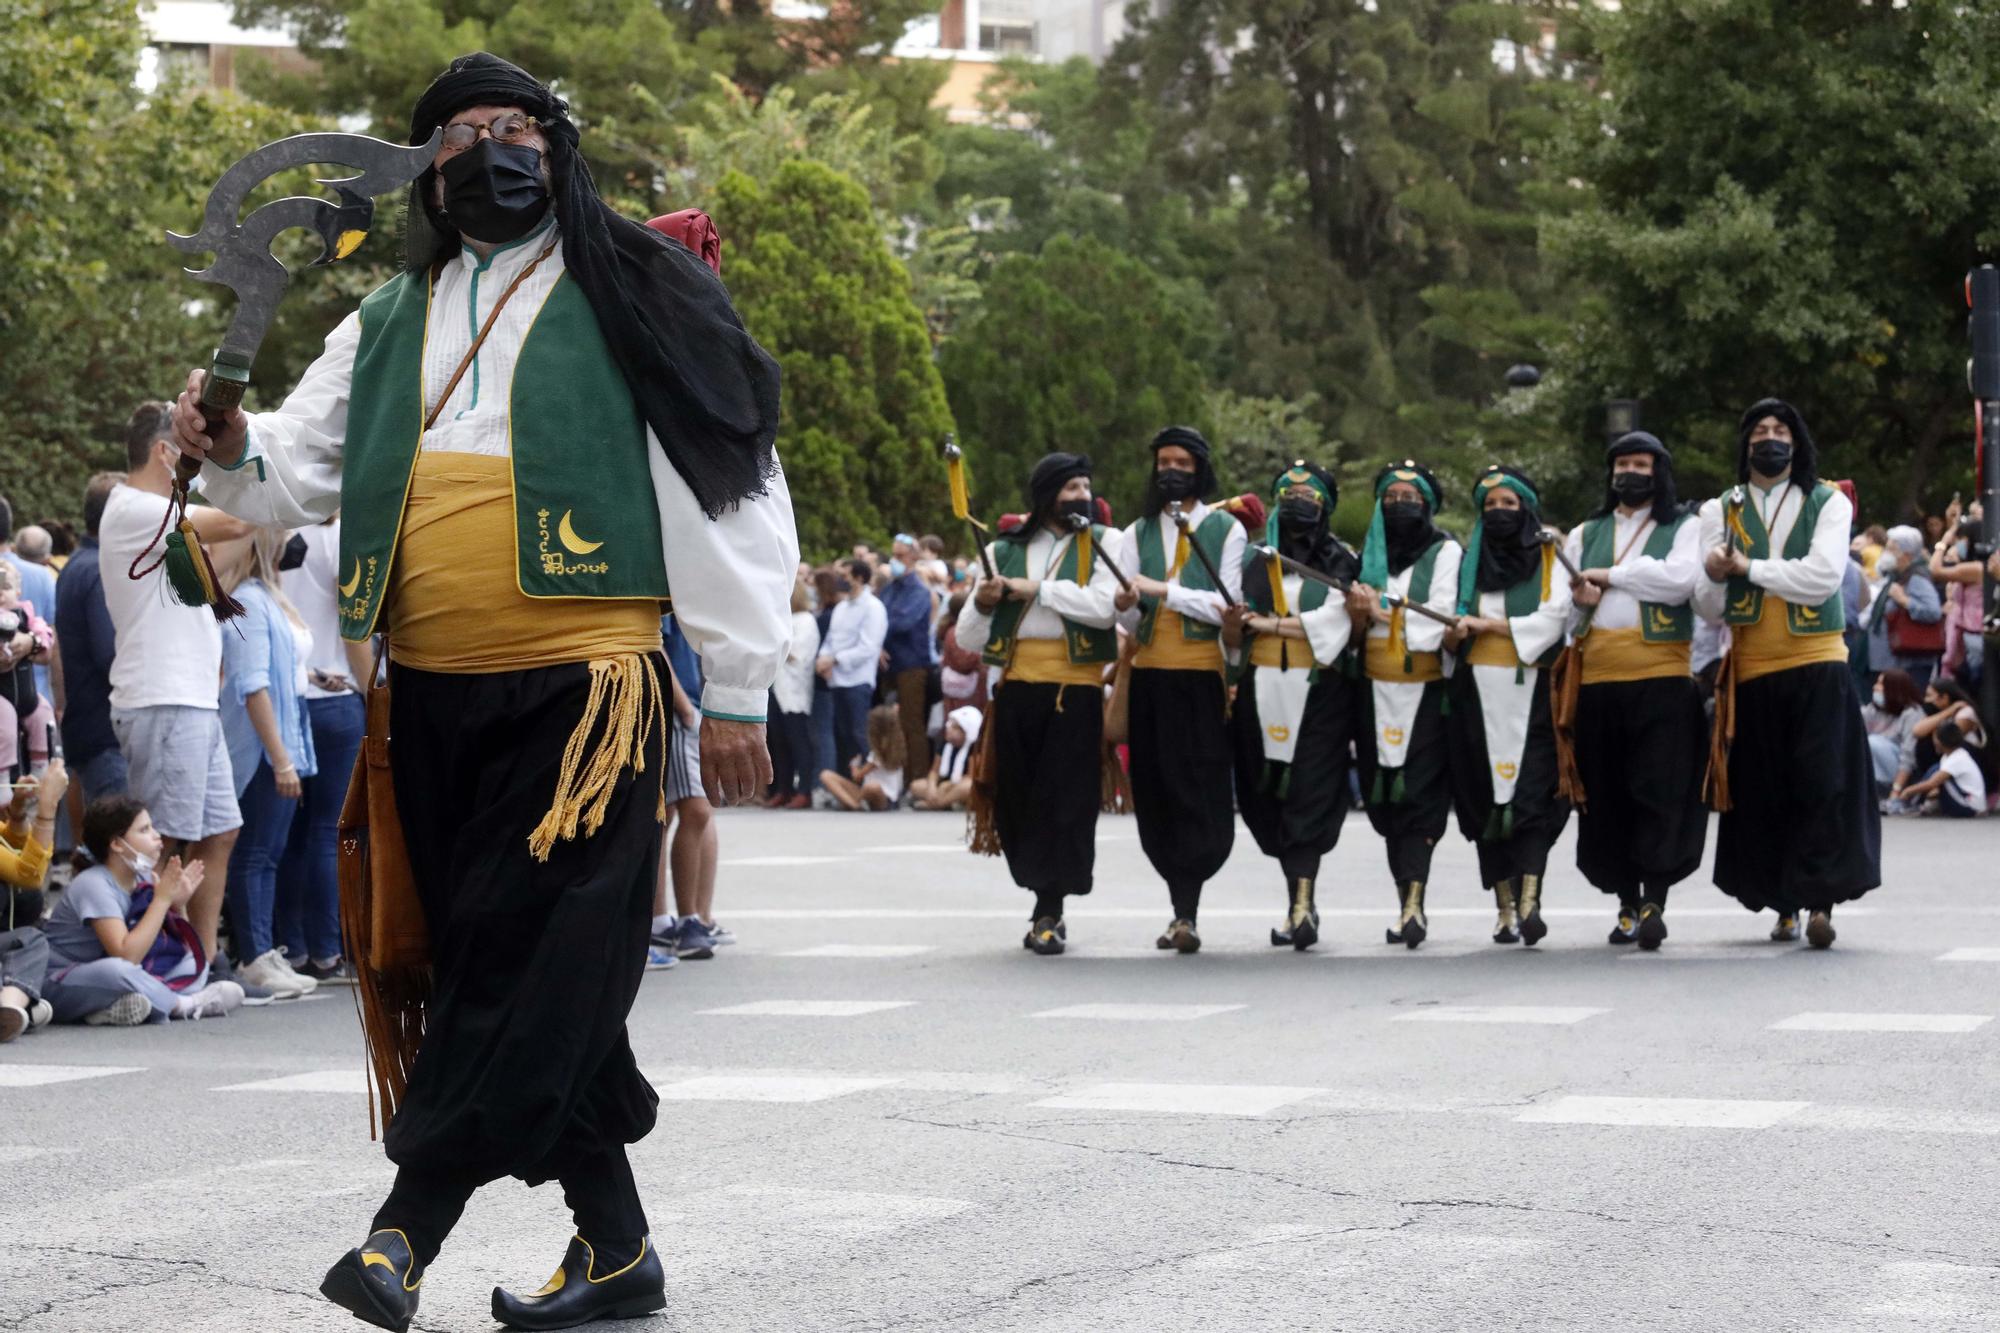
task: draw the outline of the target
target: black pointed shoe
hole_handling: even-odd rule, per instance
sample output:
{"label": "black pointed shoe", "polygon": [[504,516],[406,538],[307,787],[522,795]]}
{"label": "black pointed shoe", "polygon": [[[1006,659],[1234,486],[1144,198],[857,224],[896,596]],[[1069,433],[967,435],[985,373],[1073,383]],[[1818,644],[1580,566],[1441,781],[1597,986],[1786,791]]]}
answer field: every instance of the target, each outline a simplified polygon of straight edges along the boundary
{"label": "black pointed shoe", "polygon": [[1182,954],[1193,954],[1199,951],[1201,942],[1193,922],[1183,919],[1175,919],[1156,941],[1156,947],[1162,950],[1174,950]]}
{"label": "black pointed shoe", "polygon": [[1799,938],[1799,929],[1796,915],[1781,914],[1769,938],[1775,942],[1796,942]]}
{"label": "black pointed shoe", "polygon": [[1648,902],[1641,905],[1636,935],[1639,948],[1645,951],[1656,951],[1668,936],[1668,932],[1662,909],[1658,904]]}
{"label": "black pointed shoe", "polygon": [[1525,874],[1520,877],[1517,903],[1518,929],[1523,945],[1529,947],[1537,946],[1549,931],[1540,912],[1540,875]]}
{"label": "black pointed shoe", "polygon": [[1035,921],[1023,941],[1024,947],[1039,955],[1052,956],[1063,954],[1066,946],[1066,927],[1064,922],[1059,918],[1042,917]]}
{"label": "black pointed shoe", "polygon": [[497,1286],[492,1293],[492,1316],[509,1328],[535,1330],[570,1328],[597,1320],[637,1318],[666,1308],[663,1270],[649,1237],[642,1241],[640,1254],[624,1266],[598,1275],[594,1250],[580,1235],[573,1237],[560,1266],[544,1286],[530,1295],[516,1296]]}
{"label": "black pointed shoe", "polygon": [[372,1232],[358,1248],[351,1250],[329,1269],[319,1288],[323,1296],[368,1324],[402,1333],[407,1330],[418,1308],[422,1273],[416,1269],[412,1248],[406,1235],[396,1228]]}
{"label": "black pointed shoe", "polygon": [[1623,945],[1635,943],[1638,938],[1638,907],[1631,905],[1621,904],[1616,924],[1608,936],[1607,943],[1614,945]]}

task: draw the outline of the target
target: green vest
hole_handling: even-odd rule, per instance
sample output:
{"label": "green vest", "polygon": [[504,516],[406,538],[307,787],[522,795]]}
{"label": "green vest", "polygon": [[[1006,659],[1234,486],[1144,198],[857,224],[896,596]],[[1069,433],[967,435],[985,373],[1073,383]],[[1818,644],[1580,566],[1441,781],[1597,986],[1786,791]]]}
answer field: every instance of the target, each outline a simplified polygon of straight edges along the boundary
{"label": "green vest", "polygon": [[[1093,627],[1062,617],[1069,660],[1073,663],[1107,664],[1117,658],[1116,630]],[[1009,664],[1018,623],[1028,607],[1019,601],[1007,600],[998,603],[991,620],[990,636],[981,656],[987,663],[1004,667]],[[1002,541],[994,543],[995,572],[1006,578],[1025,578],[1028,541]],[[1089,574],[1079,569],[1079,544],[1071,539],[1053,577],[1074,583],[1086,583]],[[1091,529],[1093,543],[1101,543],[1107,529],[1094,524]]]}
{"label": "green vest", "polygon": [[[1644,642],[1691,642],[1693,635],[1693,612],[1689,603],[1667,604],[1641,601],[1640,626]],[[1581,545],[1581,561],[1584,568],[1610,568],[1615,558],[1615,517],[1608,514],[1585,522]],[[1682,525],[1692,520],[1692,515],[1685,512],[1670,525],[1656,526],[1641,552],[1648,557],[1663,560],[1670,554],[1676,535]]]}
{"label": "green vest", "polygon": [[[1161,522],[1158,515],[1142,518],[1137,527],[1140,549],[1140,572],[1147,577],[1162,580],[1167,577],[1165,552],[1160,538]],[[1214,509],[1192,533],[1190,546],[1199,545],[1219,571],[1226,538],[1236,519],[1222,510]],[[1189,589],[1216,591],[1201,560],[1192,553],[1178,574],[1179,585]],[[1142,597],[1138,639],[1143,644],[1151,645],[1162,599]],[[1211,641],[1219,639],[1220,627],[1184,616],[1180,619],[1184,640]]]}
{"label": "green vest", "polygon": [[[1784,601],[1787,628],[1793,635],[1841,634],[1845,629],[1844,610],[1839,589],[1815,608]],[[1785,544],[1784,559],[1800,559],[1808,554],[1817,519],[1827,500],[1836,492],[1832,486],[1821,481],[1805,499]],[[1746,575],[1729,577],[1723,621],[1732,626],[1754,624],[1761,618],[1766,589],[1752,583]],[[1744,553],[1751,559],[1771,559],[1769,535],[1755,505],[1746,500],[1737,511],[1747,540]],[[1721,499],[1726,530],[1731,507],[1729,494]]]}
{"label": "green vest", "polygon": [[1430,595],[1435,568],[1440,552],[1452,540],[1448,537],[1442,537],[1423,553],[1413,567],[1405,598],[1409,602],[1415,604],[1426,603]]}
{"label": "green vest", "polygon": [[[1543,605],[1540,570],[1509,587],[1504,594],[1504,610],[1509,620],[1534,614]],[[1550,667],[1562,651],[1563,644],[1560,638],[1530,665],[1542,668]]]}
{"label": "green vest", "polygon": [[[1245,602],[1254,610],[1263,615],[1274,615],[1267,561],[1252,552],[1246,552],[1242,573],[1242,583]],[[1290,615],[1316,610],[1324,605],[1331,590],[1327,585],[1311,579],[1303,579],[1298,603],[1289,608]]]}
{"label": "green vest", "polygon": [[[646,427],[581,290],[565,273],[557,281],[524,338],[508,393],[518,588],[528,598],[665,599],[668,595],[659,513],[649,467]],[[343,458],[339,606],[343,637],[359,642],[375,631],[386,594],[410,482],[420,449],[425,409],[423,361],[431,294],[430,276],[402,273],[363,299]]]}

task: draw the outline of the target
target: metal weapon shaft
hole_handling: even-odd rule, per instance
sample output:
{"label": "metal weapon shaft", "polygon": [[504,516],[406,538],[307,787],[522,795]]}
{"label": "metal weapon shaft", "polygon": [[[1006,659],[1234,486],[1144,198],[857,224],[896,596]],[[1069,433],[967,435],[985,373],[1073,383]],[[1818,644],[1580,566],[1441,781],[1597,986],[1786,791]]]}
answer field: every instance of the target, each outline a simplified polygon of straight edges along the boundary
{"label": "metal weapon shaft", "polygon": [[1178,501],[1173,501],[1168,506],[1169,515],[1181,534],[1187,538],[1191,549],[1204,569],[1213,588],[1217,593],[1227,597],[1226,587],[1216,567],[1205,550],[1196,539],[1187,517]]}
{"label": "metal weapon shaft", "polygon": [[[1264,558],[1275,558],[1284,570],[1345,593],[1351,590],[1353,585],[1297,561],[1266,546],[1254,545],[1250,549]],[[1397,606],[1448,626],[1456,626],[1458,617],[1438,612],[1425,605],[1412,602],[1399,595],[1385,592],[1381,595],[1393,606]]]}
{"label": "metal weapon shaft", "polygon": [[[1104,543],[1100,542],[1095,547],[1095,557],[1103,562],[1123,589],[1130,591],[1131,583],[1112,556]],[[1073,533],[1081,534],[1092,526],[1090,520],[1082,515],[1072,514],[1067,516],[1066,523]]]}

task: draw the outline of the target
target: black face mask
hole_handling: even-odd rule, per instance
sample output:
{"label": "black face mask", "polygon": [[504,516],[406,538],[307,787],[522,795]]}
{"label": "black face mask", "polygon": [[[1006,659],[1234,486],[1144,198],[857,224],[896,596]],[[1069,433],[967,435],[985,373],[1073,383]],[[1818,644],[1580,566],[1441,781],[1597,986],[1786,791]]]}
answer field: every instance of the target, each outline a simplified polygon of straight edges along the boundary
{"label": "black face mask", "polygon": [[1385,525],[1392,530],[1400,529],[1407,530],[1420,525],[1424,517],[1424,507],[1420,502],[1401,501],[1399,502],[1385,502],[1382,507]]}
{"label": "black face mask", "polygon": [[516,240],[533,230],[546,214],[551,199],[540,173],[541,153],[525,144],[507,144],[488,138],[449,160],[440,171],[445,185],[443,212],[449,223],[467,237],[494,245]]}
{"label": "black face mask", "polygon": [[279,558],[277,568],[282,572],[293,570],[302,566],[308,554],[308,547],[303,535],[295,533],[288,541]]}
{"label": "black face mask", "polygon": [[1066,518],[1073,516],[1088,518],[1094,517],[1094,500],[1086,498],[1060,500],[1056,506],[1056,512],[1059,517]]}
{"label": "black face mask", "polygon": [[1525,510],[1517,509],[1494,508],[1483,511],[1481,522],[1485,533],[1496,540],[1511,544],[1518,544],[1529,517]]}
{"label": "black face mask", "polygon": [[1154,486],[1159,496],[1168,502],[1185,501],[1193,497],[1196,487],[1196,476],[1195,472],[1172,468],[1166,468],[1155,471]]}
{"label": "black face mask", "polygon": [[1279,525],[1282,530],[1308,532],[1320,527],[1324,510],[1319,502],[1301,497],[1285,497],[1280,499],[1278,506]]}
{"label": "black face mask", "polygon": [[1636,507],[1653,498],[1656,488],[1656,478],[1650,474],[1627,471],[1613,474],[1610,484],[1613,493],[1622,504]]}
{"label": "black face mask", "polygon": [[1775,439],[1764,439],[1750,446],[1749,455],[1751,470],[1764,477],[1775,477],[1785,472],[1790,465],[1793,457],[1793,446],[1789,443]]}

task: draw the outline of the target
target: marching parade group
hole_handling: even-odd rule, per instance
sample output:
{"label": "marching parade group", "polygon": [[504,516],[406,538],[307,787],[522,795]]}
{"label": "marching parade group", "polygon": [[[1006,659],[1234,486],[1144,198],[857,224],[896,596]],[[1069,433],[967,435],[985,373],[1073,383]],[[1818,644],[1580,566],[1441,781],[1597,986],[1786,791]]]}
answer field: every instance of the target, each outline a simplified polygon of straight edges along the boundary
{"label": "marching parade group", "polygon": [[[1566,535],[1546,524],[1539,487],[1518,467],[1490,465],[1472,488],[1473,525],[1462,543],[1436,524],[1448,496],[1431,468],[1407,459],[1377,474],[1367,538],[1356,552],[1331,532],[1339,488],[1329,470],[1302,459],[1271,481],[1261,541],[1220,506],[1209,442],[1186,426],[1159,432],[1140,518],[1121,532],[1099,524],[1088,457],[1054,452],[1028,478],[1029,515],[986,548],[983,577],[955,628],[957,643],[999,670],[975,785],[975,817],[987,821],[1016,883],[1036,897],[1023,947],[1048,956],[1066,950],[1065,900],[1091,892],[1106,714],[1104,681],[1125,650],[1116,688],[1141,847],[1168,889],[1172,918],[1157,947],[1195,954],[1202,889],[1230,856],[1237,813],[1283,876],[1287,907],[1270,942],[1305,951],[1319,940],[1320,865],[1339,839],[1355,788],[1383,845],[1396,906],[1385,940],[1415,949],[1426,941],[1433,852],[1455,814],[1495,906],[1494,943],[1536,945],[1547,933],[1543,895],[1550,851],[1574,811],[1578,870],[1618,905],[1610,942],[1659,949],[1670,889],[1700,869],[1711,808],[1719,811],[1713,881],[1748,910],[1776,912],[1772,939],[1833,944],[1832,912],[1880,883],[1880,825],[1867,738],[1847,652],[1841,590],[1854,511],[1850,496],[1821,478],[1807,423],[1788,403],[1766,398],[1743,414],[1735,450],[1739,485],[1695,508],[1679,500],[1669,448],[1637,430],[1609,445],[1603,506]],[[1692,660],[1698,620],[1724,641],[1710,709]]]}

